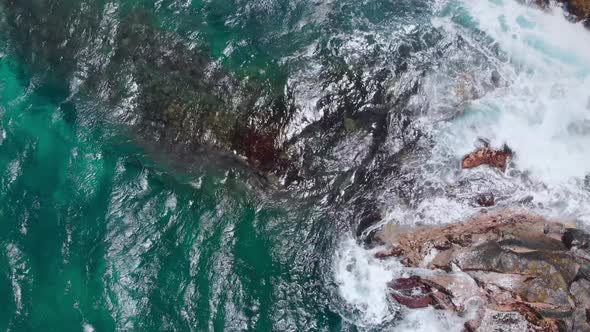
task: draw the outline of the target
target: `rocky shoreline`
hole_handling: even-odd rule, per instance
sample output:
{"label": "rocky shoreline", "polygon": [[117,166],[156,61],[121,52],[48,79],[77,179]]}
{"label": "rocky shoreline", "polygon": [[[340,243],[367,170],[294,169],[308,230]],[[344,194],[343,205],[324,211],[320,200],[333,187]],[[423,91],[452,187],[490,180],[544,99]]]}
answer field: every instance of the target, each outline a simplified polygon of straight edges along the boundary
{"label": "rocky shoreline", "polygon": [[[429,307],[456,313],[466,319],[464,331],[590,331],[590,234],[566,222],[551,220],[530,212],[501,209],[493,213],[485,209],[478,215],[463,223],[407,229],[391,224],[386,224],[374,234],[374,239],[388,248],[375,254],[378,259],[396,259],[409,268],[409,275],[392,280],[388,285],[392,299],[410,309]],[[483,145],[461,159],[461,168],[468,169],[484,165],[504,171],[514,152],[506,146],[498,150],[493,149],[486,140],[482,139]],[[483,196],[476,198],[480,206],[490,207],[494,205],[494,197]]]}
{"label": "rocky shoreline", "polygon": [[393,226],[386,226],[377,233],[377,238],[388,245],[389,249],[376,255],[382,259],[400,259],[404,265],[414,268],[411,276],[394,280],[389,285],[392,298],[409,308],[421,308],[431,305],[439,309],[455,312],[470,318],[465,325],[465,331],[590,331],[589,317],[590,309],[590,234],[571,225],[551,220],[526,212],[503,211],[495,214],[483,214],[461,224],[408,230],[397,229]]}

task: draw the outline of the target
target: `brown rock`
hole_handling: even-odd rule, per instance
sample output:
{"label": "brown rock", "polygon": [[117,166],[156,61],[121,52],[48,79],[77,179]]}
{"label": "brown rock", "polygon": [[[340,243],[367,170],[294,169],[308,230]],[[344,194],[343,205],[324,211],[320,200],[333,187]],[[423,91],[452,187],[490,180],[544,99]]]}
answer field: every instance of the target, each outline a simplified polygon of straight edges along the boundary
{"label": "brown rock", "polygon": [[[567,11],[574,17],[570,17],[575,21],[586,20],[586,27],[590,27],[590,1],[586,0],[557,0],[557,2],[562,3]],[[530,2],[543,9],[549,8],[550,1],[548,0],[533,0]]]}
{"label": "brown rock", "polygon": [[432,292],[431,287],[426,284],[418,277],[412,277],[410,278],[400,278],[393,281],[389,286],[392,290],[392,295],[397,302],[412,309],[419,308],[423,308],[436,303],[435,299],[431,296]]}
{"label": "brown rock", "polygon": [[504,312],[486,309],[481,319],[471,321],[466,324],[469,328],[470,331],[503,332],[519,332],[530,331],[532,326],[525,318],[525,317],[517,312]]}
{"label": "brown rock", "polygon": [[376,258],[381,259],[387,258],[390,257],[398,257],[402,255],[403,255],[403,250],[399,248],[395,247],[396,248],[391,248],[387,250],[377,252],[375,255]]}
{"label": "brown rock", "polygon": [[484,147],[480,148],[473,152],[465,156],[462,160],[461,165],[463,169],[468,169],[477,167],[483,165],[488,165],[505,171],[507,163],[512,154],[511,150],[506,146],[501,150],[493,150],[486,144]]}
{"label": "brown rock", "polygon": [[444,301],[439,300],[438,302],[441,303],[445,302],[447,307],[451,307],[462,311],[463,305],[456,306],[454,302],[460,303],[465,302],[474,297],[478,297],[485,298],[487,295],[485,291],[481,289],[476,281],[467,274],[459,273],[435,273],[421,276],[424,283],[446,295]]}
{"label": "brown rock", "polygon": [[476,270],[485,271],[492,271],[500,273],[521,274],[529,276],[541,276],[546,279],[547,285],[551,285],[555,288],[567,288],[567,285],[574,279],[578,272],[579,266],[574,257],[564,252],[549,252],[533,251],[521,253],[502,248],[497,242],[489,241],[484,244],[464,249],[456,255],[454,261],[463,271],[472,271]]}
{"label": "brown rock", "polygon": [[400,303],[412,308],[432,305],[436,308],[463,313],[470,302],[477,298],[477,317],[466,324],[465,331],[585,331],[590,328],[586,313],[590,313],[590,282],[584,278],[590,275],[590,262],[587,255],[590,236],[583,231],[530,214],[506,211],[501,213],[480,215],[466,223],[412,230],[389,227],[387,232],[376,234],[382,241],[391,245],[414,270],[415,277],[398,280],[392,284],[393,297]]}
{"label": "brown rock", "polygon": [[565,325],[562,321],[550,318],[545,318],[532,306],[523,302],[517,302],[497,307],[496,309],[501,312],[510,313],[519,313],[526,321],[528,323],[526,331],[560,332],[565,330]]}
{"label": "brown rock", "polygon": [[448,249],[437,253],[427,267],[431,268],[440,269],[447,271],[450,271],[450,266],[454,257],[455,253],[455,249]]}
{"label": "brown rock", "polygon": [[586,0],[563,0],[561,1],[565,3],[568,10],[569,11],[580,19],[586,19],[590,18],[590,1]]}
{"label": "brown rock", "polygon": [[[516,238],[527,239],[531,247],[535,243],[539,246],[547,246],[551,238],[561,238],[561,231],[563,227],[557,224],[546,231],[547,220],[536,215],[517,213],[508,211],[497,214],[479,216],[466,223],[456,224],[440,227],[421,228],[412,230],[408,229],[404,230],[386,226],[382,232],[378,232],[376,236],[379,240],[400,249],[412,265],[419,266],[433,248],[441,252],[453,248],[472,247],[492,240],[499,241]],[[553,249],[558,241],[553,241],[551,245]]]}

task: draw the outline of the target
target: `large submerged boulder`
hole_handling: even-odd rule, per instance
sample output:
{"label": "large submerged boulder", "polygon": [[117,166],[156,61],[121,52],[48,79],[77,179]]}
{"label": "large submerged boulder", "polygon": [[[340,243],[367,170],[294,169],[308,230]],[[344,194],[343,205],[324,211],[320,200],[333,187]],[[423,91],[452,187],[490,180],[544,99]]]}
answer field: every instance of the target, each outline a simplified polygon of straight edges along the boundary
{"label": "large submerged boulder", "polygon": [[391,281],[390,286],[392,298],[409,308],[417,308],[429,306],[466,315],[470,312],[473,316],[465,325],[467,331],[590,331],[588,315],[590,311],[590,248],[590,235],[570,225],[546,219],[533,214],[506,211],[496,214],[484,214],[464,223],[445,226],[403,230],[390,225],[384,227],[376,236],[391,248],[376,255],[383,259],[395,256],[412,269],[412,276]]}

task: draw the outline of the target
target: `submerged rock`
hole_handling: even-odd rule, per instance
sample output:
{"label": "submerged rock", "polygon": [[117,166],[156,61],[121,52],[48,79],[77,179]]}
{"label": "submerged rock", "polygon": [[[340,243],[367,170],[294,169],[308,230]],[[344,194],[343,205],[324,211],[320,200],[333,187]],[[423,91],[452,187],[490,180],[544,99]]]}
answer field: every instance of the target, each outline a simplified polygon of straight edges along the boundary
{"label": "submerged rock", "polygon": [[477,196],[475,200],[477,204],[478,205],[482,207],[490,207],[495,205],[495,198],[493,194],[491,193],[485,193]]}
{"label": "submerged rock", "polygon": [[475,317],[466,323],[466,331],[567,331],[590,330],[586,312],[590,312],[590,284],[587,273],[588,257],[588,234],[565,224],[545,219],[536,215],[506,211],[498,214],[484,214],[465,223],[446,226],[404,230],[386,226],[376,235],[379,239],[394,248],[379,254],[381,258],[388,256],[399,256],[402,262],[411,267],[414,275],[408,278],[394,280],[389,284],[393,299],[410,308],[418,308],[431,305],[436,308],[466,314],[471,303],[476,302]]}

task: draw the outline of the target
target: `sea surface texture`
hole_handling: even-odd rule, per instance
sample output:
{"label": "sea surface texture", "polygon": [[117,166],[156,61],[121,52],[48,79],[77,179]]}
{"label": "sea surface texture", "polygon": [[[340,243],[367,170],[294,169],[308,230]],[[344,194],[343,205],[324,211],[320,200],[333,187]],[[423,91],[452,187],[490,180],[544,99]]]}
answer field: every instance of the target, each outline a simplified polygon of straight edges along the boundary
{"label": "sea surface texture", "polygon": [[[544,9],[509,0],[0,0],[0,331],[462,331],[464,318],[430,308],[408,311],[387,296],[387,282],[405,273],[401,263],[376,260],[372,232],[385,222],[405,227],[461,222],[483,209],[472,201],[480,193],[493,193],[497,209],[521,208],[590,229],[590,32],[554,4]],[[474,150],[481,137],[494,147],[509,146],[515,154],[504,173],[486,166],[465,172],[458,166],[463,155]]]}

